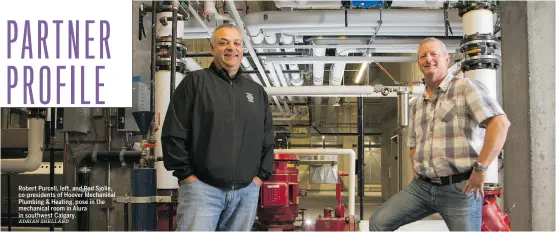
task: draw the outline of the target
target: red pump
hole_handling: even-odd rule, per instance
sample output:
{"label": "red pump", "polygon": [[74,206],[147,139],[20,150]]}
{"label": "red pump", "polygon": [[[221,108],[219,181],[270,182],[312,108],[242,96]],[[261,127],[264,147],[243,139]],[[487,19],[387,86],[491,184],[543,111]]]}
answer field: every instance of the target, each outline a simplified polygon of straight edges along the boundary
{"label": "red pump", "polygon": [[484,191],[485,195],[483,201],[482,218],[482,222],[481,231],[511,231],[511,225],[509,215],[515,204],[508,210],[503,212],[498,206],[496,202],[496,197],[500,197],[502,194],[502,189],[499,187],[485,187]]}

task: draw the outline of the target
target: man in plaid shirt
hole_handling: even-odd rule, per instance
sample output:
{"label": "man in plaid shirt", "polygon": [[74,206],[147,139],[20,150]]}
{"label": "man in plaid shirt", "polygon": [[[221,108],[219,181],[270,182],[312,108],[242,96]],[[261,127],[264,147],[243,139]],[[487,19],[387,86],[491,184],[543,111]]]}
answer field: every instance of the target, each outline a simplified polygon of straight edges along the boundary
{"label": "man in plaid shirt", "polygon": [[465,78],[458,78],[449,73],[450,58],[444,43],[434,38],[427,38],[420,44],[418,52],[418,65],[425,78],[426,90],[423,96],[418,97],[410,107],[409,143],[414,179],[409,186],[392,197],[372,216],[369,222],[369,230],[374,231],[393,231],[404,225],[424,218],[435,213],[439,213],[451,231],[480,231],[482,218],[482,200],[486,169],[498,156],[505,142],[510,123],[501,107],[493,96],[481,82]]}

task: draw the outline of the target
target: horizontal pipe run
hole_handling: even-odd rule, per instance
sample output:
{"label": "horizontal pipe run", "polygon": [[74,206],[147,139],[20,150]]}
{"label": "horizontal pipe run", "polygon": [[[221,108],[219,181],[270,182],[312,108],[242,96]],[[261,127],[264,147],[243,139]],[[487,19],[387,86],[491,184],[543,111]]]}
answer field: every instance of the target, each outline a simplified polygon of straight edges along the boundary
{"label": "horizontal pipe run", "polygon": [[87,154],[87,156],[81,160],[79,167],[89,165],[93,165],[94,163],[107,162],[119,162],[127,164],[137,162],[141,159],[142,151],[123,151],[108,151],[94,152]]}
{"label": "horizontal pipe run", "polygon": [[289,57],[270,57],[266,58],[266,62],[278,63],[291,64],[304,64],[327,63],[361,63],[382,62],[380,63],[389,62],[417,62],[417,56],[373,56],[369,57],[361,56],[322,56],[318,57],[314,56],[308,56],[306,57],[297,57],[293,59]]}
{"label": "horizontal pipe run", "polygon": [[[304,54],[301,52],[267,52],[265,53],[257,53],[257,55],[262,56],[300,56]],[[201,52],[197,53],[188,53],[182,56],[185,57],[189,58],[198,57],[213,57],[213,55],[209,52]],[[244,53],[243,56],[246,57],[251,57],[250,53]]]}
{"label": "horizontal pipe run", "polygon": [[[380,36],[393,35],[404,33],[415,36],[412,31],[420,30],[422,35],[430,35],[432,31],[423,28],[438,28],[437,32],[444,36],[445,23],[443,11],[434,9],[391,9],[384,11],[378,9],[358,10],[348,10],[348,26],[345,25],[345,10],[317,10],[295,11],[265,11],[249,13],[245,15],[242,22],[237,22],[239,14],[234,16],[233,8],[231,12],[235,20],[242,28],[243,24],[247,25],[251,36],[255,36],[262,30],[266,35],[268,31],[275,30],[277,34],[279,29],[290,35],[293,29],[303,29],[304,32],[309,28],[313,30],[326,31],[338,34],[339,31],[332,28],[342,28],[349,31],[355,26],[358,32],[362,28],[374,31],[373,27],[377,26],[377,21],[382,19],[381,29],[377,35]],[[204,20],[205,26],[196,20],[189,20],[183,23],[188,32],[183,35],[187,38],[189,33],[206,34],[208,30],[213,30],[218,24],[215,19],[211,22]],[[449,11],[447,16],[455,36],[462,36],[461,30],[463,32],[462,20],[457,11]],[[341,35],[347,35],[343,31]],[[418,17],[420,20],[413,20]],[[388,31],[390,27],[392,30]]]}
{"label": "horizontal pipe run", "polygon": [[[265,90],[269,96],[295,96],[318,97],[361,97],[359,96],[368,97],[397,97],[396,93],[392,91],[386,95],[384,95],[379,91],[374,91],[377,89],[373,86],[299,86],[297,87],[290,87],[286,88],[280,87],[265,87]],[[414,96],[423,94],[424,90],[424,86],[381,86],[381,88],[388,88],[393,89],[404,88],[408,88],[410,95]]]}

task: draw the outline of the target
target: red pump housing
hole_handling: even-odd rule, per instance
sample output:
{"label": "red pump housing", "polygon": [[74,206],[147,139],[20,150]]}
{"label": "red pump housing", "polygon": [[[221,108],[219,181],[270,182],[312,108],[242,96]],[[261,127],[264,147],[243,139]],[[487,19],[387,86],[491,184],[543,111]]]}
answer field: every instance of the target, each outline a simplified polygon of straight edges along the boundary
{"label": "red pump housing", "polygon": [[483,200],[482,216],[482,220],[481,231],[511,231],[511,225],[509,216],[511,209],[504,213],[498,206],[496,202],[496,197],[500,197],[502,195],[502,191],[500,187],[485,187],[484,192],[485,196]]}
{"label": "red pump housing", "polygon": [[257,230],[295,230],[294,224],[299,214],[299,196],[298,171],[295,164],[300,160],[298,156],[293,154],[275,154],[273,165],[273,174],[265,181],[262,184],[260,192],[259,206],[257,216],[257,220],[255,225]]}

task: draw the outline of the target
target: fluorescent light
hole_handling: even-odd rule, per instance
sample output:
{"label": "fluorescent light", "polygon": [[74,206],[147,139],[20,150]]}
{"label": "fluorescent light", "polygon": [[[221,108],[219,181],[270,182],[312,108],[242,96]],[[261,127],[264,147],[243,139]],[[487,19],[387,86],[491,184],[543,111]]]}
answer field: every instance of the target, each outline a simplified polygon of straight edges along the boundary
{"label": "fluorescent light", "polygon": [[362,63],[361,67],[355,80],[355,83],[359,83],[360,80],[364,72],[366,67],[367,67],[369,63],[367,62],[363,63]]}

